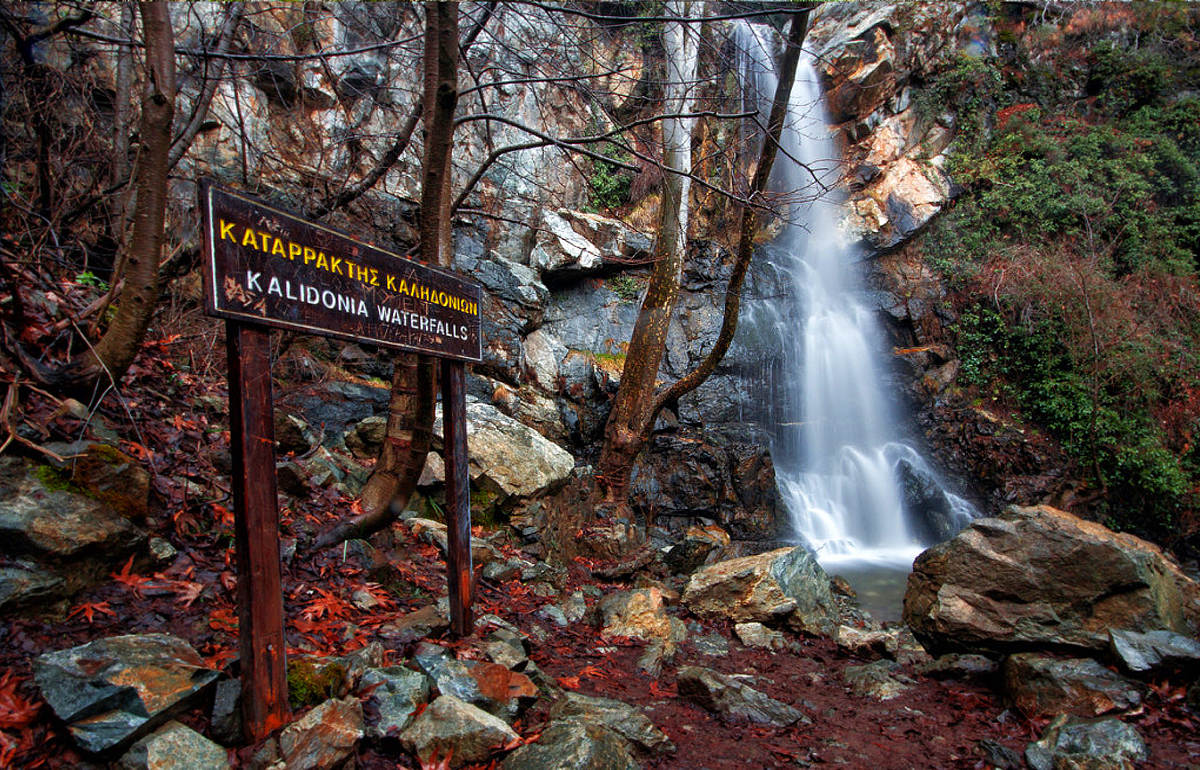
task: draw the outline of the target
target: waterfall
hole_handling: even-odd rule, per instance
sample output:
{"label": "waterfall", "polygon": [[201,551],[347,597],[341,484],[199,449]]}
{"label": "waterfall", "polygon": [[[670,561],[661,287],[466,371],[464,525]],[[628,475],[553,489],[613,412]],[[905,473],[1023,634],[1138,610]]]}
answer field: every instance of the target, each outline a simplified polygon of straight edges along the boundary
{"label": "waterfall", "polygon": [[[917,451],[899,440],[898,420],[882,391],[881,362],[886,360],[874,311],[866,302],[858,255],[839,234],[841,161],[828,127],[817,71],[806,53],[799,64],[772,182],[788,205],[785,226],[767,252],[779,296],[750,302],[746,335],[760,348],[769,340],[781,350],[771,420],[775,424],[773,452],[778,488],[798,538],[810,544],[824,565],[873,564],[910,568],[913,558],[927,546],[904,506],[899,467],[933,480],[958,526],[974,516],[969,502],[943,491],[933,472]],[[768,104],[777,84],[771,51],[758,27],[742,22],[735,35],[749,92],[757,94],[760,110]]]}

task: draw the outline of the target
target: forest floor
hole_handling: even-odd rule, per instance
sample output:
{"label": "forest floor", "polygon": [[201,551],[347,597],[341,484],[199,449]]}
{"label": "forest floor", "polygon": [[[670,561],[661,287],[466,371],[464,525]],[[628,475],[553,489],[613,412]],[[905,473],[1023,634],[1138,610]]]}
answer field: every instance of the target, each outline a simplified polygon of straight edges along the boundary
{"label": "forest floor", "polygon": [[[493,613],[528,633],[539,623],[530,658],[565,689],[622,700],[640,707],[677,745],[676,753],[643,762],[645,767],[701,769],[835,765],[856,768],[980,768],[993,766],[981,751],[981,740],[1020,753],[1047,725],[1005,707],[992,680],[929,678],[906,664],[901,672],[913,681],[902,694],[885,702],[851,694],[842,676],[847,667],[864,664],[827,638],[795,637],[792,650],[774,653],[742,646],[727,623],[700,620],[678,611],[693,631],[656,678],[638,672],[635,664],[645,643],[635,639],[607,639],[587,620],[562,627],[536,619],[536,610],[592,583],[588,605],[600,594],[630,586],[596,581],[584,560],[570,565],[557,596],[539,596],[520,580],[476,585],[476,614]],[[151,470],[157,515],[142,523],[147,530],[172,542],[179,554],[168,567],[157,569],[133,560],[113,572],[108,580],[66,602],[5,619],[0,626],[0,767],[88,768],[106,766],[76,750],[65,728],[39,699],[30,668],[36,655],[117,634],[167,632],[188,640],[213,667],[227,669],[237,654],[233,517],[213,459],[228,446],[228,433],[211,404],[225,395],[219,365],[202,365],[214,353],[211,338],[174,336],[149,342],[120,397],[106,399],[91,426],[55,409],[54,403],[31,392],[22,403],[25,421],[46,426],[49,438],[73,439],[103,423]],[[283,566],[288,654],[342,655],[375,641],[384,643],[387,663],[403,663],[416,643],[397,646],[379,633],[381,627],[446,595],[445,566],[439,549],[414,539],[408,528],[398,525],[371,540],[383,557],[369,564],[358,550],[338,548],[291,557]],[[782,728],[727,722],[678,695],[674,679],[679,666],[691,664],[754,677],[755,688],[804,710],[813,724]],[[1143,732],[1150,750],[1149,768],[1187,768],[1200,763],[1200,719],[1187,708],[1181,687],[1151,683],[1143,707],[1124,718]],[[319,491],[281,510],[282,532],[318,531],[354,511],[354,502],[331,491]],[[356,761],[361,768],[418,767],[413,757],[362,741]],[[546,724],[548,704],[543,697],[514,726],[523,739],[533,739]],[[713,656],[696,649],[698,635],[725,637],[729,654]],[[479,654],[471,639],[434,638],[465,657]],[[204,733],[209,715],[197,708],[179,719]],[[349,599],[357,592],[372,596],[378,604],[365,611]],[[501,543],[505,556],[518,555],[517,545]],[[235,752],[239,762],[249,758],[252,746]]]}

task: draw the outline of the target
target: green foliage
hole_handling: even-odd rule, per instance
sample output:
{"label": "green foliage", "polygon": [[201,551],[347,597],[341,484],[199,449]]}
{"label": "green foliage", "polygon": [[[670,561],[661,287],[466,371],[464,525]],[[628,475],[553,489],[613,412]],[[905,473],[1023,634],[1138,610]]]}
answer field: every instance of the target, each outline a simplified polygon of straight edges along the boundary
{"label": "green foliage", "polygon": [[1163,52],[1142,48],[1134,49],[1114,44],[1110,39],[1098,43],[1093,50],[1093,61],[1089,74],[1087,90],[1098,95],[1099,106],[1111,115],[1122,116],[1142,106],[1161,104],[1164,100],[1172,80],[1169,66]]}
{"label": "green foliage", "polygon": [[108,283],[98,277],[90,271],[85,271],[76,275],[75,281],[79,284],[85,286],[97,287],[103,292],[108,291],[109,287]]}
{"label": "green foliage", "polygon": [[606,282],[607,287],[614,293],[623,304],[629,304],[635,302],[641,293],[642,285],[638,278],[627,273],[622,273],[609,278]]}
{"label": "green foliage", "polygon": [[959,178],[973,192],[933,229],[930,248],[933,264],[949,274],[958,272],[959,263],[978,266],[1002,243],[1035,243],[1062,236],[1081,243],[1087,249],[1109,255],[1119,276],[1151,266],[1181,275],[1194,272],[1200,246],[1200,102],[1189,100],[1163,108],[1143,107],[1119,124],[1093,125],[1066,115],[1045,116],[1037,109],[1010,116],[988,147],[958,156]]}
{"label": "green foliage", "polygon": [[[588,179],[592,207],[597,210],[605,210],[617,208],[629,202],[633,177],[633,173],[615,163],[593,160],[592,171]],[[608,146],[600,154],[622,163],[632,160],[628,152]]]}
{"label": "green foliage", "polygon": [[954,113],[959,155],[974,152],[986,143],[990,130],[991,116],[1006,98],[1002,74],[995,63],[989,60],[960,55],[952,67],[941,73],[929,87],[920,91],[914,102],[919,119],[928,124],[947,111]]}

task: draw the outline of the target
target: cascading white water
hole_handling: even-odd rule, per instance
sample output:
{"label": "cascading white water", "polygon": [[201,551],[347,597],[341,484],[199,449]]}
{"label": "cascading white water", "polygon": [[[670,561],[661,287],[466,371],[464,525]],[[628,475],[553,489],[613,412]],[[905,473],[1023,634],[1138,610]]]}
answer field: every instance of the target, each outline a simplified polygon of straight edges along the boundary
{"label": "cascading white water", "polygon": [[[783,349],[779,388],[786,388],[774,420],[778,425],[773,453],[777,483],[798,535],[815,549],[824,565],[864,563],[910,567],[913,559],[928,543],[923,543],[907,522],[896,470],[900,460],[932,477],[919,453],[897,440],[896,420],[883,396],[877,362],[883,359],[874,313],[861,302],[862,279],[856,272],[856,256],[836,230],[841,199],[835,192],[840,176],[840,165],[821,98],[820,82],[810,57],[804,55],[798,69],[773,177],[773,187],[791,196],[786,226],[770,250],[786,296],[773,301],[755,303],[757,335],[776,338]],[[769,100],[777,84],[771,52],[758,28],[746,23],[739,25],[736,42],[759,100]],[[965,500],[946,494],[955,516],[969,521],[972,509]]]}

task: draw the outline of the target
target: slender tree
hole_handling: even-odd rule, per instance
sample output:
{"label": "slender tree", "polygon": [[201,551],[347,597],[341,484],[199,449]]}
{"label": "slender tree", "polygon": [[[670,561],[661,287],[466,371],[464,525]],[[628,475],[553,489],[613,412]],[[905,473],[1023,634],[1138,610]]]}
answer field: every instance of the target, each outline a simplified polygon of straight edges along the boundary
{"label": "slender tree", "polygon": [[[378,461],[361,495],[363,513],[320,535],[315,545],[319,548],[384,527],[407,505],[423,468],[430,445],[436,398],[436,374],[434,358],[424,355],[405,353],[396,355],[385,440]],[[458,101],[457,60],[459,55],[458,3],[430,2],[426,4],[425,48],[423,73],[425,137],[422,171],[422,192],[419,216],[421,262],[450,268],[453,258],[450,217],[452,153],[455,109]]]}
{"label": "slender tree", "polygon": [[[665,190],[660,232],[655,251],[657,260],[627,353],[624,369],[606,431],[596,475],[598,490],[606,502],[626,502],[632,466],[637,455],[647,441],[656,418],[663,407],[698,387],[711,375],[727,351],[736,332],[744,280],[753,252],[761,204],[776,156],[804,37],[813,3],[803,3],[792,14],[783,59],[762,148],[750,186],[749,203],[740,205],[736,259],[727,290],[721,329],[713,349],[695,369],[671,385],[657,390],[655,379],[665,346],[667,329],[678,295],[682,260],[686,245],[686,213],[675,215],[669,209],[686,210],[687,197],[672,199],[669,194],[670,173],[664,178]],[[680,162],[680,157],[669,156],[666,164],[670,169]],[[672,152],[664,123],[664,152]],[[673,43],[664,37],[670,61]],[[684,51],[675,48],[681,59]],[[677,226],[683,221],[682,235]]]}
{"label": "slender tree", "polygon": [[687,246],[688,203],[691,186],[691,141],[695,118],[687,117],[693,110],[699,35],[694,22],[701,3],[682,0],[670,0],[665,7],[666,15],[678,18],[663,25],[663,39],[667,70],[663,110],[676,115],[662,120],[664,166],[668,169],[663,178],[658,235],[652,253],[654,266],[630,341],[618,391],[606,427],[597,475],[609,501],[620,502],[626,498],[631,465],[649,432],[653,401],[645,396],[653,393],[670,323],[679,294]]}

